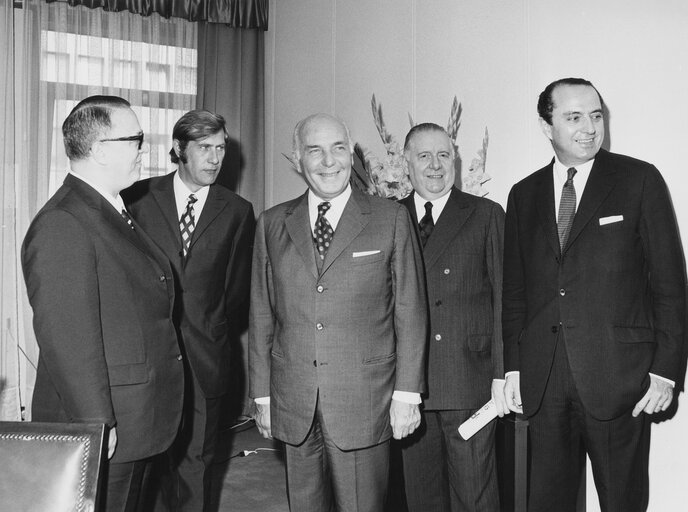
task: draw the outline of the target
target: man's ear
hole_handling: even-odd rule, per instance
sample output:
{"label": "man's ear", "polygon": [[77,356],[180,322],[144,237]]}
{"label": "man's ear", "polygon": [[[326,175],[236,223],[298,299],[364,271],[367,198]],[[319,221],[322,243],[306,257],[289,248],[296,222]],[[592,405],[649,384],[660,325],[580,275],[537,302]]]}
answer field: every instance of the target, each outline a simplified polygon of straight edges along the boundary
{"label": "man's ear", "polygon": [[539,121],[541,129],[546,136],[549,140],[552,140],[552,125],[546,121],[546,120],[541,117],[539,117]]}
{"label": "man's ear", "polygon": [[178,159],[179,158],[181,160],[180,156],[181,152],[180,144],[178,139],[173,139],[173,149]]}
{"label": "man's ear", "polygon": [[96,163],[103,165],[107,163],[107,157],[104,150],[105,147],[103,143],[99,141],[95,141],[91,147],[90,152],[91,156]]}

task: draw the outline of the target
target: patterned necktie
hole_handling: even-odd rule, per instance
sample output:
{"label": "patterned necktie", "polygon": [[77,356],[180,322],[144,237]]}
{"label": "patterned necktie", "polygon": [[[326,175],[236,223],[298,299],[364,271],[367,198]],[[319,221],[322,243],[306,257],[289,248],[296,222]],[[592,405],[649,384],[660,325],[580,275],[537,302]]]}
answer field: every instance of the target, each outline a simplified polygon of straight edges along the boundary
{"label": "patterned necktie", "polygon": [[183,248],[183,256],[186,257],[190,246],[191,237],[195,227],[194,210],[193,205],[197,200],[194,194],[189,194],[188,200],[185,212],[182,215],[179,222]]}
{"label": "patterned necktie", "polygon": [[565,248],[571,228],[576,209],[576,194],[573,179],[577,171],[574,167],[567,169],[568,177],[562,189],[558,215],[558,232],[561,251]]}
{"label": "patterned necktie", "polygon": [[135,229],[134,226],[133,221],[130,215],[127,211],[127,210],[123,208],[120,213],[120,214],[130,228],[133,230]]}
{"label": "patterned necktie", "polygon": [[323,261],[333,238],[334,232],[325,215],[331,206],[330,202],[323,202],[318,205],[318,216],[315,223],[314,236],[314,240],[320,259]]}
{"label": "patterned necktie", "polygon": [[424,247],[434,228],[434,222],[432,216],[432,203],[429,201],[425,203],[425,214],[419,223],[420,237],[423,248]]}

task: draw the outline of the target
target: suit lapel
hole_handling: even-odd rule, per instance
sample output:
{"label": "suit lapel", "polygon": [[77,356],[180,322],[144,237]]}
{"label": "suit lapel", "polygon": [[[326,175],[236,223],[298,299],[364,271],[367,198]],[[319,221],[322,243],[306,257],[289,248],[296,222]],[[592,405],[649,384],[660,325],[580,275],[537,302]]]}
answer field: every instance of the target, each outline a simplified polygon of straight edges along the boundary
{"label": "suit lapel", "polygon": [[193,232],[190,244],[190,250],[196,242],[203,234],[208,227],[228,204],[223,198],[223,190],[219,188],[220,185],[214,184],[210,186],[207,199]]}
{"label": "suit lapel", "polygon": [[552,250],[558,257],[560,250],[559,239],[555,214],[555,206],[553,176],[553,167],[554,159],[541,173],[539,185],[537,185],[536,200],[536,206],[539,216],[542,228],[546,238],[549,243]]}
{"label": "suit lapel", "polygon": [[364,228],[368,224],[369,220],[367,216],[370,212],[370,206],[368,197],[364,195],[356,189],[352,188],[352,193],[345,207],[336,229],[333,240],[324,260],[322,270],[323,275],[336,259],[343,251],[358,235]]}
{"label": "suit lapel", "polygon": [[159,180],[152,192],[153,196],[160,209],[175,242],[176,252],[181,249],[181,239],[177,215],[177,210],[173,184],[174,172]]}
{"label": "suit lapel", "polygon": [[475,209],[474,205],[470,204],[466,199],[465,194],[454,187],[452,187],[449,198],[423,250],[423,254],[425,259],[426,268],[431,268],[441,254],[448,246],[448,241],[455,238]]}
{"label": "suit lapel", "polygon": [[292,209],[287,210],[285,222],[286,229],[299,254],[303,260],[306,267],[317,279],[318,273],[315,257],[312,234],[308,209],[308,193],[306,192]]}
{"label": "suit lapel", "polygon": [[607,154],[604,150],[600,150],[596,157],[588,179],[577,211],[574,217],[565,252],[572,245],[585,227],[589,223],[600,206],[614,187],[616,182],[616,171],[608,160]]}

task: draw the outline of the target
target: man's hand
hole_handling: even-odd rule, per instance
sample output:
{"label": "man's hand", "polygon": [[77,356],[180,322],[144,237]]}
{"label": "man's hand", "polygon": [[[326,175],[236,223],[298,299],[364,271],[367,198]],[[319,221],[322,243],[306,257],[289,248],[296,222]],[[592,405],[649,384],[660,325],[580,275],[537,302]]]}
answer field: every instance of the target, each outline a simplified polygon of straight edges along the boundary
{"label": "man's hand", "polygon": [[506,404],[509,410],[519,414],[523,413],[520,389],[520,375],[517,371],[507,376],[504,388],[504,393]]}
{"label": "man's hand", "polygon": [[255,410],[254,419],[259,432],[264,438],[268,439],[272,438],[271,429],[270,404],[261,404],[255,403]]}
{"label": "man's hand", "polygon": [[632,416],[636,417],[643,411],[647,414],[651,414],[667,410],[673,399],[673,387],[668,383],[660,379],[653,375],[650,375],[651,382],[649,387],[642,399],[638,402],[632,412]]}
{"label": "man's hand", "polygon": [[498,412],[499,417],[502,417],[510,412],[508,407],[507,402],[504,391],[505,385],[505,380],[501,379],[493,379],[491,387],[491,396],[496,406],[497,414]]}
{"label": "man's hand", "polygon": [[390,421],[395,439],[401,439],[408,436],[416,430],[420,424],[421,417],[420,416],[419,406],[416,404],[411,404],[392,399],[390,410]]}
{"label": "man's hand", "polygon": [[112,427],[109,432],[108,441],[108,459],[111,459],[113,456],[116,448],[117,442],[117,436],[116,427]]}

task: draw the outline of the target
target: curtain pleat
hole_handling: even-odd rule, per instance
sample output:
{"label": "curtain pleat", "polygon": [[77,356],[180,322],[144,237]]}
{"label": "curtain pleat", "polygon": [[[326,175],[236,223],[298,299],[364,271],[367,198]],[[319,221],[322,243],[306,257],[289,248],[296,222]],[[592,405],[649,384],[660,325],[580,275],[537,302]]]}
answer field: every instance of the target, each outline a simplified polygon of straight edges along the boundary
{"label": "curtain pleat", "polygon": [[101,8],[105,10],[114,12],[125,11],[146,16],[156,13],[165,18],[176,17],[195,22],[202,21],[213,23],[226,24],[234,28],[257,29],[268,30],[268,0],[45,0],[49,2],[65,2],[72,6],[84,6],[90,8]]}

